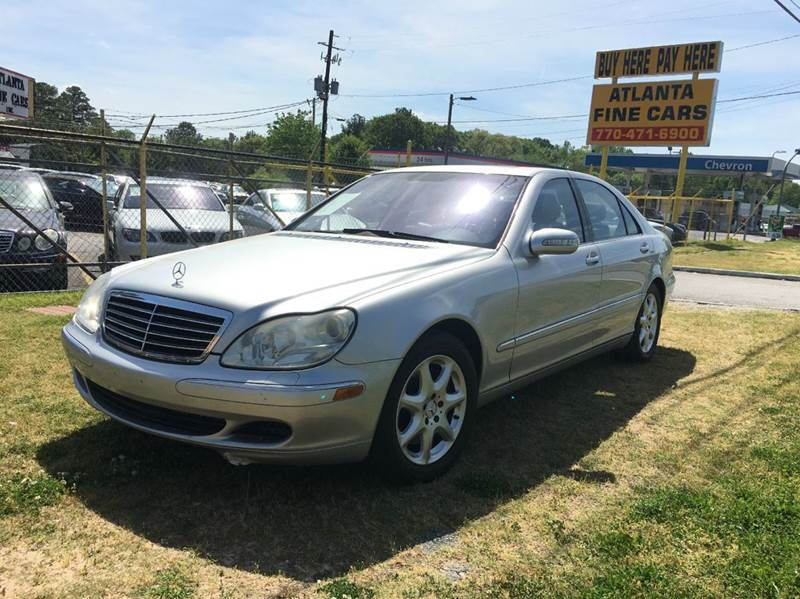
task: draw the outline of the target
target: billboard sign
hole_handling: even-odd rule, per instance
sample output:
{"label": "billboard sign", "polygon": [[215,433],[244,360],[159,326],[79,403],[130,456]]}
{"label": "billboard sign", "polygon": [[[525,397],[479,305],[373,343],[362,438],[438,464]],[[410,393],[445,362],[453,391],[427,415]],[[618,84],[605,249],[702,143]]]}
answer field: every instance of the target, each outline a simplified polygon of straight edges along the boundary
{"label": "billboard sign", "polygon": [[0,67],[0,119],[4,117],[26,119],[33,118],[34,110],[34,79],[16,72]]}
{"label": "billboard sign", "polygon": [[[700,155],[690,155],[687,160],[686,169],[688,173],[713,174],[757,174],[768,175],[769,157],[706,156]],[[679,167],[679,156],[663,154],[609,154],[607,167],[625,169],[677,171]],[[585,158],[585,166],[599,167],[601,163],[601,154],[588,154]]]}
{"label": "billboard sign", "polygon": [[717,89],[717,79],[693,79],[651,82],[599,84],[594,86],[589,115],[588,144],[635,146],[710,146],[712,122]]}
{"label": "billboard sign", "polygon": [[658,76],[688,73],[705,73],[720,72],[720,68],[723,51],[723,42],[715,41],[629,49],[596,52],[594,78]]}

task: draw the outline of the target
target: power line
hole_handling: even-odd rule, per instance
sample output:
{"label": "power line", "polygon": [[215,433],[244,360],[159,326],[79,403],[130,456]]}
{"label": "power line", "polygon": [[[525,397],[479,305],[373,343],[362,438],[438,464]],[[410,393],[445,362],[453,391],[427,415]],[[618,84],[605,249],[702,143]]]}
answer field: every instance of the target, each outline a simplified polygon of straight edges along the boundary
{"label": "power line", "polygon": [[789,9],[779,0],[774,0],[775,3],[779,6],[796,21],[800,24],[800,18],[796,15]]}
{"label": "power line", "polygon": [[526,83],[499,87],[475,89],[461,90],[450,92],[430,92],[412,93],[390,94],[341,94],[342,97],[361,98],[390,98],[413,97],[440,96],[449,96],[450,93],[457,94],[480,93],[541,86],[565,82],[587,79],[592,79],[591,75],[552,80]]}
{"label": "power line", "polygon": [[788,36],[759,42],[724,50],[725,53],[732,52],[744,49],[775,43],[786,40],[800,37],[800,33]]}

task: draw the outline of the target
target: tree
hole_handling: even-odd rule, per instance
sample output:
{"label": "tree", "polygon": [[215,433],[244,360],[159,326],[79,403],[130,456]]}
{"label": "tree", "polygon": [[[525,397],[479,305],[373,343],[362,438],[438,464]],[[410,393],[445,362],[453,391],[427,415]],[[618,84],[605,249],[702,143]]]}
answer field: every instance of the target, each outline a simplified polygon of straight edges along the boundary
{"label": "tree", "polygon": [[268,141],[266,136],[257,133],[251,130],[247,132],[244,136],[237,139],[234,144],[234,148],[236,151],[248,153],[267,153]]}
{"label": "tree", "polygon": [[396,108],[394,113],[384,115],[372,118],[366,123],[363,136],[365,141],[372,147],[387,148],[405,148],[409,139],[416,148],[425,146],[425,123],[409,109],[403,107]]}
{"label": "tree", "polygon": [[362,140],[352,134],[346,134],[341,137],[333,144],[331,144],[330,157],[330,162],[355,166],[368,167],[370,163],[368,156],[369,146]]}
{"label": "tree", "polygon": [[203,138],[192,123],[187,121],[182,121],[175,127],[166,130],[164,137],[165,143],[169,144],[191,146],[197,146],[201,144]]}
{"label": "tree", "polygon": [[37,127],[50,128],[56,128],[58,120],[60,116],[57,109],[58,92],[58,88],[43,81],[36,81],[34,91],[34,118],[30,125]]}
{"label": "tree", "polygon": [[78,86],[69,86],[58,96],[55,102],[55,107],[60,119],[80,128],[89,126],[96,123],[98,115],[85,92]]}
{"label": "tree", "polygon": [[295,113],[281,113],[274,122],[267,125],[268,132],[266,143],[266,150],[270,153],[280,156],[307,159],[311,156],[319,142],[320,130],[311,122],[307,111],[299,110]]}
{"label": "tree", "polygon": [[351,135],[361,138],[363,134],[366,123],[366,119],[361,115],[356,113],[349,118],[342,127],[342,133],[346,135]]}

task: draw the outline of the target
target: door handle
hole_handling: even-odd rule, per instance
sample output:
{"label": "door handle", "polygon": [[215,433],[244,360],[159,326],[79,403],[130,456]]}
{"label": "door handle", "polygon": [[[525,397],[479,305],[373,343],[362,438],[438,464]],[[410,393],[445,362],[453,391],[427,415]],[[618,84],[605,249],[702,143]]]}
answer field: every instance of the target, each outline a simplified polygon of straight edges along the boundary
{"label": "door handle", "polygon": [[649,245],[645,242],[641,244],[640,248],[640,252],[644,254],[649,252]]}
{"label": "door handle", "polygon": [[597,253],[593,252],[586,257],[586,264],[589,265],[595,265],[599,263],[600,259],[599,255]]}

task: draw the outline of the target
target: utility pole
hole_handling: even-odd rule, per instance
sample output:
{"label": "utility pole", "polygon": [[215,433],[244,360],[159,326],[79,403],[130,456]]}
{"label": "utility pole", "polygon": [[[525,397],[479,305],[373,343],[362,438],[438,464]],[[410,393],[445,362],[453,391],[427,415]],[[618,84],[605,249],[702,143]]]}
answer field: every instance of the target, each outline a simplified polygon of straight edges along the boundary
{"label": "utility pole", "polygon": [[[452,120],[452,113],[454,102],[454,94],[449,94],[449,101],[447,125],[447,146],[445,150],[444,160],[444,164],[447,165],[449,161],[449,154],[452,148],[451,137],[452,128],[451,124]],[[477,99],[472,96],[463,96],[458,98],[460,101],[474,101]]]}
{"label": "utility pole", "polygon": [[332,56],[332,50],[344,51],[344,49],[333,46],[334,31],[330,29],[329,34],[328,42],[318,42],[318,44],[326,47],[326,54],[321,57],[325,64],[325,73],[324,78],[318,76],[315,80],[315,90],[318,96],[323,101],[321,128],[320,155],[320,161],[324,163],[325,159],[327,122],[328,116],[328,100],[330,95],[338,95],[338,81],[330,82],[330,72],[331,62],[341,64],[341,58],[338,54]]}
{"label": "utility pole", "polygon": [[784,190],[785,176],[788,168],[793,159],[799,155],[800,155],[800,148],[794,150],[795,151],[792,157],[786,162],[782,172],[780,187],[779,198],[776,212],[776,216],[780,217],[781,207],[783,202]]}

